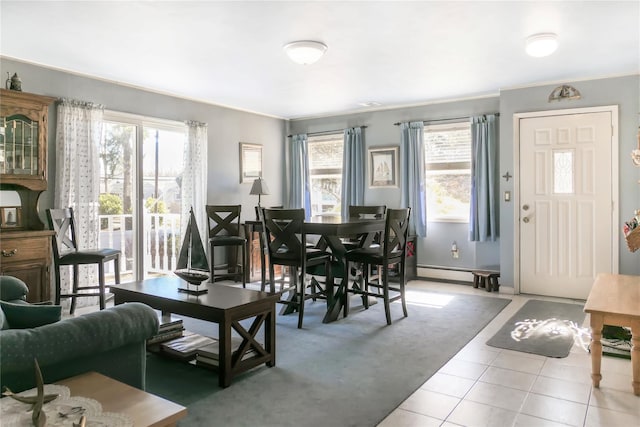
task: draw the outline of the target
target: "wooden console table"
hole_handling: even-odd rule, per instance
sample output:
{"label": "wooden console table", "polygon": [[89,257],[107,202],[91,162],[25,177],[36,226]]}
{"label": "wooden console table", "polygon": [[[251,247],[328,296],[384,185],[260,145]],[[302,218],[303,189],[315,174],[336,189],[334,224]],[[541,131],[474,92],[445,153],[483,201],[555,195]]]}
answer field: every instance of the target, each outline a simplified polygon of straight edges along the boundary
{"label": "wooden console table", "polygon": [[601,341],[603,325],[631,327],[632,335],[631,361],[632,365],[632,385],[634,394],[640,396],[640,276],[635,276],[612,274],[599,274],[594,283],[585,305],[584,311],[590,314],[590,322],[592,333],[591,355],[592,365],[592,378],[593,386],[598,388],[602,378],[601,371],[602,345]]}

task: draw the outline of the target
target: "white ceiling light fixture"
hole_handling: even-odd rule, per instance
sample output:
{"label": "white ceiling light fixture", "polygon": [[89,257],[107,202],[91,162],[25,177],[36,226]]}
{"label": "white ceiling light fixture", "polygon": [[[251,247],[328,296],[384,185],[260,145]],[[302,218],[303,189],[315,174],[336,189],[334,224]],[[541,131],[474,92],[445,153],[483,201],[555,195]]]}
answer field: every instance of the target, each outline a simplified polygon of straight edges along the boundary
{"label": "white ceiling light fixture", "polygon": [[283,48],[291,60],[298,64],[307,65],[313,64],[321,58],[327,50],[327,46],[321,42],[313,41],[295,41],[284,46]]}
{"label": "white ceiling light fixture", "polygon": [[551,55],[558,47],[558,38],[556,34],[552,33],[540,33],[529,36],[526,40],[526,50],[527,54],[533,57],[543,57]]}

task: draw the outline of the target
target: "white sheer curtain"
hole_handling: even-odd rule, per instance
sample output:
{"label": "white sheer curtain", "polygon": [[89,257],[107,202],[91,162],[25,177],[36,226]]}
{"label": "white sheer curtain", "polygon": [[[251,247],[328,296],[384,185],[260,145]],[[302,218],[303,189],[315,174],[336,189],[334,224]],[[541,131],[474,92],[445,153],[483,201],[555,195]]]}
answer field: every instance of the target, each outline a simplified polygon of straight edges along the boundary
{"label": "white sheer curtain", "polygon": [[[76,223],[76,237],[79,249],[97,248],[99,244],[99,225],[98,221],[100,166],[99,161],[99,147],[101,142],[104,106],[93,103],[64,99],[57,106],[56,161],[56,181],[54,197],[54,208],[73,207]],[[97,265],[80,267],[79,284],[98,284]],[[70,269],[62,267],[61,280],[62,293],[69,293],[71,289]],[[97,304],[97,298],[78,298],[78,306]],[[67,305],[70,299],[63,300]]]}
{"label": "white sheer curtain", "polygon": [[[187,137],[187,142],[184,148],[184,170],[182,180],[181,215],[182,221],[181,226],[183,235],[188,221],[190,208],[193,207],[199,231],[203,242],[208,242],[208,228],[206,211],[205,207],[207,203],[207,157],[208,135],[207,124],[194,121],[188,121],[184,123],[188,126]],[[204,247],[209,247],[206,243]]]}

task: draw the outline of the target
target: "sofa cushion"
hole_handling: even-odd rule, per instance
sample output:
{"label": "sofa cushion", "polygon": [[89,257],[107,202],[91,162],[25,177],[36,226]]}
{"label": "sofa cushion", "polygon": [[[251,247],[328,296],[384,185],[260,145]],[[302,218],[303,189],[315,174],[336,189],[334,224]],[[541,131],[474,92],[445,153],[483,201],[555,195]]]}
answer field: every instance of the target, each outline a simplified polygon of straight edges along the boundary
{"label": "sofa cushion", "polygon": [[61,319],[62,307],[59,305],[33,305],[16,303],[12,303],[4,301],[0,301],[0,307],[6,319],[4,323],[8,323],[10,329],[20,329],[33,328],[57,322]]}
{"label": "sofa cushion", "polygon": [[29,290],[26,284],[21,280],[13,276],[1,275],[0,278],[0,300],[5,301],[21,300],[26,301],[26,295],[28,294]]}

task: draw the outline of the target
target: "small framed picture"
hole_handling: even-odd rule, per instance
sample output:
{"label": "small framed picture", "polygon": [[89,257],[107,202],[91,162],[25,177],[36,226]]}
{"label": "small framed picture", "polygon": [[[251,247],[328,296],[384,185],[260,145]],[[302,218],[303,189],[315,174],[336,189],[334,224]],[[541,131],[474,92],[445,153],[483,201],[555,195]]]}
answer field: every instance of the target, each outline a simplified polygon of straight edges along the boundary
{"label": "small framed picture", "polygon": [[253,181],[262,175],[262,145],[258,144],[242,143],[241,141],[240,146],[240,183],[253,183]]}
{"label": "small framed picture", "polygon": [[388,147],[369,148],[369,186],[372,188],[387,187],[398,187],[398,178],[399,146],[392,146]]}
{"label": "small framed picture", "polygon": [[22,225],[21,211],[21,207],[2,207],[0,210],[0,228],[20,228]]}

